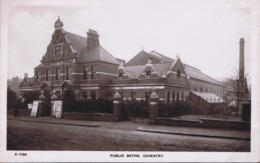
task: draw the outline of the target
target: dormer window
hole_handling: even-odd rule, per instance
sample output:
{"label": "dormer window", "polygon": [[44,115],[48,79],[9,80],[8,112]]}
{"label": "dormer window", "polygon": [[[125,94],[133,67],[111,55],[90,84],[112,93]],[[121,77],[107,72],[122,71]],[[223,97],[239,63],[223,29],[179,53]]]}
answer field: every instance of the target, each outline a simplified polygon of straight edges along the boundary
{"label": "dormer window", "polygon": [[152,76],[152,70],[150,68],[146,70],[146,77],[149,78]]}
{"label": "dormer window", "polygon": [[121,80],[123,77],[123,71],[121,69],[118,74],[118,76]]}

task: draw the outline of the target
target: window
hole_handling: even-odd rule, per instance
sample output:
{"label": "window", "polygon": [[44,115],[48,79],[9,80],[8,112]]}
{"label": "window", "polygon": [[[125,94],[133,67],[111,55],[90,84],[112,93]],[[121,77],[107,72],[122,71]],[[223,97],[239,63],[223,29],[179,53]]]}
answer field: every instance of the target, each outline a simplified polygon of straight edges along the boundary
{"label": "window", "polygon": [[120,70],[118,76],[121,80],[123,77],[123,72],[124,71]]}
{"label": "window", "polygon": [[71,69],[70,67],[67,67],[66,78],[68,80],[70,79],[70,75],[71,71],[70,73]]}
{"label": "window", "polygon": [[170,99],[170,92],[167,92],[167,103],[169,103]]}
{"label": "window", "polygon": [[145,101],[147,105],[148,103],[148,101],[150,96],[150,92],[149,91],[145,91]]}
{"label": "window", "polygon": [[177,70],[177,77],[179,78],[181,75],[181,71],[179,70]]}
{"label": "window", "polygon": [[46,69],[46,81],[50,80],[49,79],[49,69]]}
{"label": "window", "polygon": [[182,102],[184,99],[184,92],[182,92]]}
{"label": "window", "polygon": [[197,88],[195,86],[194,91],[197,91]]}
{"label": "window", "polygon": [[178,103],[179,99],[179,91],[177,91],[177,99],[176,99]]}
{"label": "window", "polygon": [[86,99],[87,99],[87,91],[83,91],[83,98]]}
{"label": "window", "polygon": [[60,69],[58,68],[56,68],[55,77],[56,80],[59,80]]}
{"label": "window", "polygon": [[95,91],[91,91],[91,99],[96,99],[96,92]]}
{"label": "window", "polygon": [[54,51],[54,56],[57,56],[62,55],[63,49],[62,50],[62,45],[59,45],[54,47],[55,48]]}
{"label": "window", "polygon": [[94,79],[94,65],[91,65],[91,79]]}
{"label": "window", "polygon": [[203,88],[200,88],[200,92],[203,92]]}
{"label": "window", "polygon": [[146,77],[148,78],[152,76],[152,72],[150,68],[149,67],[146,71]]}
{"label": "window", "polygon": [[172,100],[175,101],[175,92],[173,90],[172,95]]}
{"label": "window", "polygon": [[132,89],[131,94],[131,98],[133,101],[134,97],[134,91]]}
{"label": "window", "polygon": [[85,66],[83,68],[83,79],[87,79],[87,74],[88,68],[89,67]]}
{"label": "window", "polygon": [[35,81],[38,82],[39,80],[39,72],[36,71],[35,74]]}

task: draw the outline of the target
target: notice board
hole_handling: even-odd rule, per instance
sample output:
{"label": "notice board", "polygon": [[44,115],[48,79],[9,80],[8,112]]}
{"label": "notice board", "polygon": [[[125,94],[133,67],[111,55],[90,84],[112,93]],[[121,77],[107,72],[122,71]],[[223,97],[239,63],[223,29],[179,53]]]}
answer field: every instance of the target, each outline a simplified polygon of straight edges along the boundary
{"label": "notice board", "polygon": [[39,101],[33,101],[33,104],[31,112],[31,116],[35,116],[36,118],[37,114],[37,113],[39,105]]}
{"label": "notice board", "polygon": [[62,116],[62,101],[55,101],[53,102],[53,106],[52,110],[53,114],[55,117],[56,118],[61,118]]}

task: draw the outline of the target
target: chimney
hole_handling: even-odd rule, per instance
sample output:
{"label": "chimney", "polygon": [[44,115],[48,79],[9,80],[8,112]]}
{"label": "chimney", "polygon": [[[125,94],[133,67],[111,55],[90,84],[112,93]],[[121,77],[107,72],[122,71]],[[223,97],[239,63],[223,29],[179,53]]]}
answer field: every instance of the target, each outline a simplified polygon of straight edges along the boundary
{"label": "chimney", "polygon": [[240,43],[239,41],[240,46],[239,53],[239,76],[243,78],[244,78],[244,42],[245,44],[244,38],[240,38]]}
{"label": "chimney", "polygon": [[99,36],[97,32],[98,31],[95,31],[91,29],[89,29],[89,31],[87,33],[87,51],[89,51],[93,49],[94,47],[95,49],[95,46],[99,45]]}

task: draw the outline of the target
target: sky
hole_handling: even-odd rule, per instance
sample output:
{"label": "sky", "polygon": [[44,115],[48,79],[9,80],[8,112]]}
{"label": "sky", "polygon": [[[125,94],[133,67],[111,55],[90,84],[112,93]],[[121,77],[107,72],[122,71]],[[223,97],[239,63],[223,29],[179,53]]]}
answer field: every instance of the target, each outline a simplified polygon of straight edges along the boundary
{"label": "sky", "polygon": [[96,30],[100,36],[100,44],[115,57],[128,61],[143,49],[148,52],[153,50],[170,57],[174,59],[178,54],[182,62],[183,62],[199,69],[204,73],[214,78],[225,77],[229,76],[238,68],[239,58],[239,38],[245,38],[245,64],[246,72],[250,77],[251,49],[251,18],[250,1],[240,0],[213,0],[209,1],[203,0],[140,0],[115,0],[105,1],[101,0],[97,1],[86,0],[86,1],[58,1],[24,1],[27,3],[15,3],[8,8],[8,29],[7,39],[8,43],[7,56],[7,77],[11,78],[15,76],[23,77],[24,73],[28,73],[29,77],[33,77],[33,69],[38,65],[51,40],[51,36],[54,31],[54,24],[59,15],[64,25],[64,30],[86,37],[86,32],[90,29]]}

